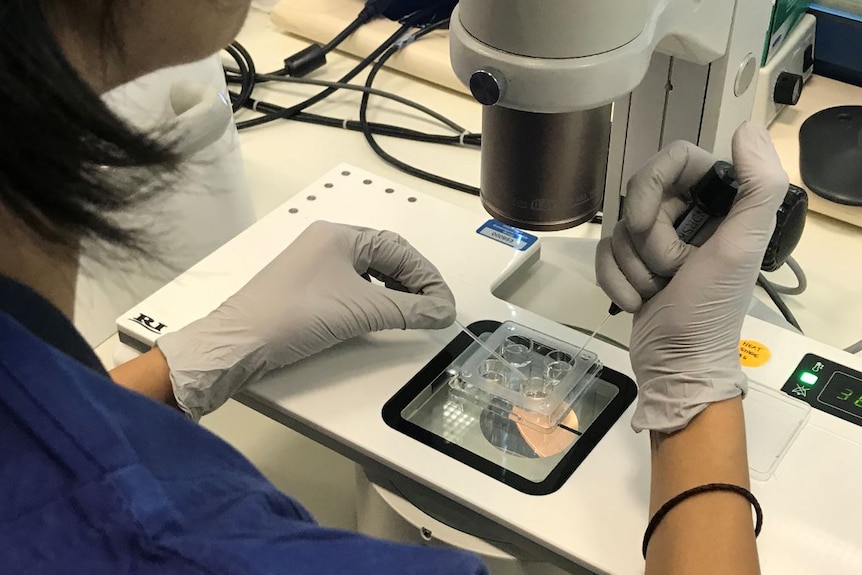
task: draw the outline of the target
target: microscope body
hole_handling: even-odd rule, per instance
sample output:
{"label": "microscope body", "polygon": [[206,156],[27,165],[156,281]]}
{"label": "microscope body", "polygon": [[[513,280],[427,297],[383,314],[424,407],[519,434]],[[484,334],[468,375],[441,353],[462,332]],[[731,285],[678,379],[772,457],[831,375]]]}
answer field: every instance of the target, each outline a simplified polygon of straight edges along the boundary
{"label": "microscope body", "polygon": [[615,222],[627,177],[673,137],[685,138],[726,157],[732,131],[750,116],[760,55],[771,8],[770,0],[725,1],[707,0],[462,0],[453,14],[450,37],[452,65],[457,76],[483,105],[482,200],[487,210],[500,221],[526,229],[545,231],[564,229],[589,221],[602,208],[611,226]]}

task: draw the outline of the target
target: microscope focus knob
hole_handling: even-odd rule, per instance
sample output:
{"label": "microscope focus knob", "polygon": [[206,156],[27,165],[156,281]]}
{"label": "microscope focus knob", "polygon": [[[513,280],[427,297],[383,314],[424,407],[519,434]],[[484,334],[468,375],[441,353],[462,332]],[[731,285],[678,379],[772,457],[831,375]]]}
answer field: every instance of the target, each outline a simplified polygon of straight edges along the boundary
{"label": "microscope focus knob", "polygon": [[486,106],[491,106],[497,104],[501,99],[505,90],[506,84],[505,79],[499,71],[491,69],[483,69],[473,73],[470,80],[470,90],[476,100],[480,103]]}
{"label": "microscope focus knob", "polygon": [[799,74],[787,72],[783,72],[778,75],[773,94],[774,102],[778,104],[792,105],[796,105],[800,97],[803,85],[803,77]]}

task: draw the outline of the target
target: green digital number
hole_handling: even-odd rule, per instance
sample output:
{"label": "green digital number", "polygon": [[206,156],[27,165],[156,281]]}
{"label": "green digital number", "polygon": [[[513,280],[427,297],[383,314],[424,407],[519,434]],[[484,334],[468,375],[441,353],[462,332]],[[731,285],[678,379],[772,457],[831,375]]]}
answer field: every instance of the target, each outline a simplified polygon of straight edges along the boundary
{"label": "green digital number", "polygon": [[844,401],[848,400],[853,394],[853,390],[845,388],[843,392],[838,395],[838,399]]}
{"label": "green digital number", "polygon": [[862,396],[859,396],[854,403],[855,406],[858,407],[862,408]]}

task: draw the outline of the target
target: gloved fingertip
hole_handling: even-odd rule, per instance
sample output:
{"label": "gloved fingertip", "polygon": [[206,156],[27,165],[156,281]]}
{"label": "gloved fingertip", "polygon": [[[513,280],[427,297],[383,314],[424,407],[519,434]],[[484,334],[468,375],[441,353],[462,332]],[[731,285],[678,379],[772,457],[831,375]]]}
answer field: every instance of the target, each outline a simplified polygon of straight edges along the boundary
{"label": "gloved fingertip", "polygon": [[785,197],[789,183],[789,179],[766,128],[755,122],[746,122],[738,128],[734,135],[732,149],[734,166],[740,186],[740,194],[734,207],[735,212],[743,211],[748,208],[759,207],[770,213],[774,211]]}
{"label": "gloved fingertip", "polygon": [[454,324],[457,315],[454,303],[437,298],[433,298],[434,301],[424,307],[426,308],[418,313],[414,313],[412,322],[408,318],[408,328],[415,329],[444,329]]}
{"label": "gloved fingertip", "polygon": [[753,177],[767,175],[777,175],[786,177],[777,152],[767,130],[763,125],[753,121],[747,121],[740,126],[733,135],[732,146],[733,163],[740,183],[744,183]]}
{"label": "gloved fingertip", "polygon": [[612,301],[608,311],[610,315],[615,316],[623,312],[633,314],[638,312],[643,306],[643,299],[639,297],[634,297],[630,294],[622,290],[620,290],[618,294],[612,298]]}
{"label": "gloved fingertip", "polygon": [[393,309],[393,313],[389,314],[385,327],[403,329],[443,329],[452,325],[456,318],[456,309],[454,298],[442,297],[435,295],[418,295],[386,290],[385,297],[394,305],[397,310]]}
{"label": "gloved fingertip", "polygon": [[432,329],[443,329],[447,328],[451,326],[455,323],[457,315],[456,311],[454,307],[452,307],[451,310],[439,318],[438,319]]}
{"label": "gloved fingertip", "polygon": [[734,140],[743,139],[753,140],[758,139],[765,142],[770,140],[767,127],[763,124],[754,120],[746,120],[738,127],[734,135]]}

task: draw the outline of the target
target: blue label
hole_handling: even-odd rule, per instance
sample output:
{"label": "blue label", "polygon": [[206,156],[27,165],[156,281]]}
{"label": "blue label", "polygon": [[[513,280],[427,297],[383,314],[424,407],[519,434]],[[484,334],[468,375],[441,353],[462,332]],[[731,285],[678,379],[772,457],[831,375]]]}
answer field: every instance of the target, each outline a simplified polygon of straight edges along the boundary
{"label": "blue label", "polygon": [[477,233],[520,251],[526,251],[539,239],[535,236],[492,219],[481,226],[477,231]]}

